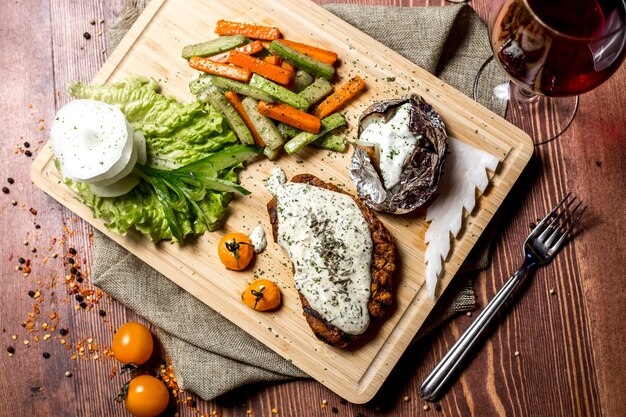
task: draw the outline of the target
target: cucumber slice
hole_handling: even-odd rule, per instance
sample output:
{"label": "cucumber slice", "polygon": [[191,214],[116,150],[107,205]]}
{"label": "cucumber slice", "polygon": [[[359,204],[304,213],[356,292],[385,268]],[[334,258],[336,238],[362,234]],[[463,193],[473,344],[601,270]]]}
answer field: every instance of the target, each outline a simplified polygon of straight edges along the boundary
{"label": "cucumber slice", "polygon": [[298,94],[307,100],[310,104],[314,104],[321,100],[333,91],[333,86],[329,81],[324,78],[317,78],[314,82]]}
{"label": "cucumber slice", "polygon": [[262,100],[267,102],[274,103],[275,99],[271,96],[262,90],[253,86],[219,76],[208,75],[205,77],[210,78],[212,85],[227,90],[231,90],[245,96],[251,97],[257,100]]}
{"label": "cucumber slice", "polygon": [[347,140],[344,135],[336,134],[332,132],[311,142],[311,145],[320,148],[332,151],[339,152],[345,152],[347,145]]}
{"label": "cucumber slice", "polygon": [[275,99],[303,111],[307,110],[310,104],[307,100],[295,93],[279,85],[256,74],[253,74],[249,85],[260,89]]}
{"label": "cucumber slice", "polygon": [[251,145],[255,144],[253,137],[241,117],[224,96],[222,92],[217,87],[211,86],[204,90],[198,97],[202,101],[207,101],[224,116],[228,125],[240,140],[242,144]]}
{"label": "cucumber slice", "polygon": [[325,78],[329,80],[333,78],[335,71],[334,67],[328,64],[319,61],[297,51],[278,41],[272,41],[269,47],[269,51],[300,69],[305,71],[313,76]]}
{"label": "cucumber slice", "polygon": [[192,94],[197,95],[201,93],[205,89],[213,85],[211,81],[207,74],[200,75],[189,83],[189,89]]}
{"label": "cucumber slice", "polygon": [[298,69],[296,72],[294,82],[294,92],[299,93],[315,81],[315,77],[306,72],[302,70]]}
{"label": "cucumber slice", "polygon": [[182,57],[188,59],[194,56],[207,57],[230,50],[243,45],[249,41],[244,35],[233,35],[231,36],[222,36],[206,42],[185,46],[182,51]]}
{"label": "cucumber slice", "polygon": [[298,151],[308,144],[322,137],[331,131],[346,124],[345,118],[339,113],[334,113],[322,120],[322,126],[320,131],[318,134],[314,134],[307,132],[303,132],[293,138],[283,146],[289,156]]}
{"label": "cucumber slice", "polygon": [[283,145],[284,141],[278,129],[271,119],[259,113],[258,108],[258,102],[254,99],[250,97],[245,97],[242,101],[242,105],[250,118],[253,125],[265,143],[267,148],[271,149],[275,149],[279,148]]}
{"label": "cucumber slice", "polygon": [[263,151],[263,154],[270,160],[275,160],[279,157],[281,149],[280,147],[279,147],[275,149],[271,149],[267,147],[265,147]]}
{"label": "cucumber slice", "polygon": [[295,127],[285,124],[287,123],[280,122],[277,127],[282,136],[286,139],[290,139],[296,136],[302,132],[302,130],[298,129]]}

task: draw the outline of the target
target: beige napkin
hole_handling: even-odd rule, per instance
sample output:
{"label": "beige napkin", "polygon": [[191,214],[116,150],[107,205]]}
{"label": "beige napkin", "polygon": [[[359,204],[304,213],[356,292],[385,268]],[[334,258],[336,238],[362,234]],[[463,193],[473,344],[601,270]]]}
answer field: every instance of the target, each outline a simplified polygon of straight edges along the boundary
{"label": "beige napkin", "polygon": [[[156,326],[159,338],[172,362],[180,387],[196,393],[204,399],[212,399],[234,388],[251,382],[274,381],[303,377],[307,375],[157,272],[101,234],[96,231],[92,279],[94,283],[126,306],[147,319]],[[406,8],[341,5],[327,5],[327,9],[462,91],[470,96],[474,77],[480,66],[491,53],[485,27],[469,6],[461,5],[444,7]],[[420,334],[420,336],[456,313],[474,308],[474,297],[471,280],[457,278],[439,301]],[[119,18],[111,27],[109,35],[110,51],[116,46],[147,4],[147,0],[128,0]],[[473,261],[464,265],[465,270],[485,268],[489,251],[478,245],[482,249],[472,252]],[[490,66],[482,77],[493,80],[493,85],[504,82],[504,77],[498,73],[496,66]],[[494,111],[504,114],[503,103],[482,102]],[[242,15],[242,20],[253,20]]]}

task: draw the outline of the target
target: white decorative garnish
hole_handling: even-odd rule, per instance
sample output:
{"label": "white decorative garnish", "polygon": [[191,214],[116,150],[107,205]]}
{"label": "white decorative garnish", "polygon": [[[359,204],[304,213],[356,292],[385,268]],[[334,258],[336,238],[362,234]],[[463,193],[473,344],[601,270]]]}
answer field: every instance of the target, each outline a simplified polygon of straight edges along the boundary
{"label": "white decorative garnish", "polygon": [[249,237],[254,248],[255,253],[260,253],[266,248],[267,244],[266,236],[265,231],[261,225],[257,225],[253,231],[249,236]]}
{"label": "white decorative garnish", "polygon": [[450,152],[437,190],[439,194],[432,204],[427,208],[426,220],[431,223],[425,235],[425,242],[429,245],[425,251],[426,271],[426,284],[430,296],[434,299],[437,281],[442,269],[442,264],[447,258],[450,248],[451,236],[455,238],[461,229],[463,218],[463,208],[470,214],[475,206],[475,190],[478,189],[482,194],[490,181],[485,170],[495,171],[499,162],[498,158],[486,152],[453,138],[449,137],[449,146]]}

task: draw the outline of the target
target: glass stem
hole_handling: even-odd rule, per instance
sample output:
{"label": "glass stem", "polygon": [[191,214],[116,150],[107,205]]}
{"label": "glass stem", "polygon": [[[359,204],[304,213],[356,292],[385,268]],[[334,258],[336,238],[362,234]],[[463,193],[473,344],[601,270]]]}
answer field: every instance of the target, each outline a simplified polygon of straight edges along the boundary
{"label": "glass stem", "polygon": [[515,98],[518,102],[522,102],[530,104],[537,102],[540,98],[539,96],[530,90],[525,89],[514,83],[511,83],[511,96]]}

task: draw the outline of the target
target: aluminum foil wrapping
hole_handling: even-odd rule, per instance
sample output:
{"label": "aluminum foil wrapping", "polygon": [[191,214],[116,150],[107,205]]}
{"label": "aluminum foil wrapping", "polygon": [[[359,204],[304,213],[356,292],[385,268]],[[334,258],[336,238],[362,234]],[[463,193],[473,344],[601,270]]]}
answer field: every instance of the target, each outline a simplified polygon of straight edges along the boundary
{"label": "aluminum foil wrapping", "polygon": [[448,151],[447,136],[444,123],[438,113],[420,96],[414,94],[397,99],[385,101],[374,104],[364,111],[359,120],[359,137],[361,133],[364,120],[369,117],[381,117],[388,121],[396,108],[408,102],[412,104],[409,124],[409,128],[416,136],[422,135],[415,150],[404,163],[404,167],[398,184],[389,189],[385,188],[381,175],[366,150],[355,146],[349,171],[351,179],[356,187],[359,198],[374,210],[398,214],[408,213],[425,203],[432,195],[436,189],[440,178]]}

